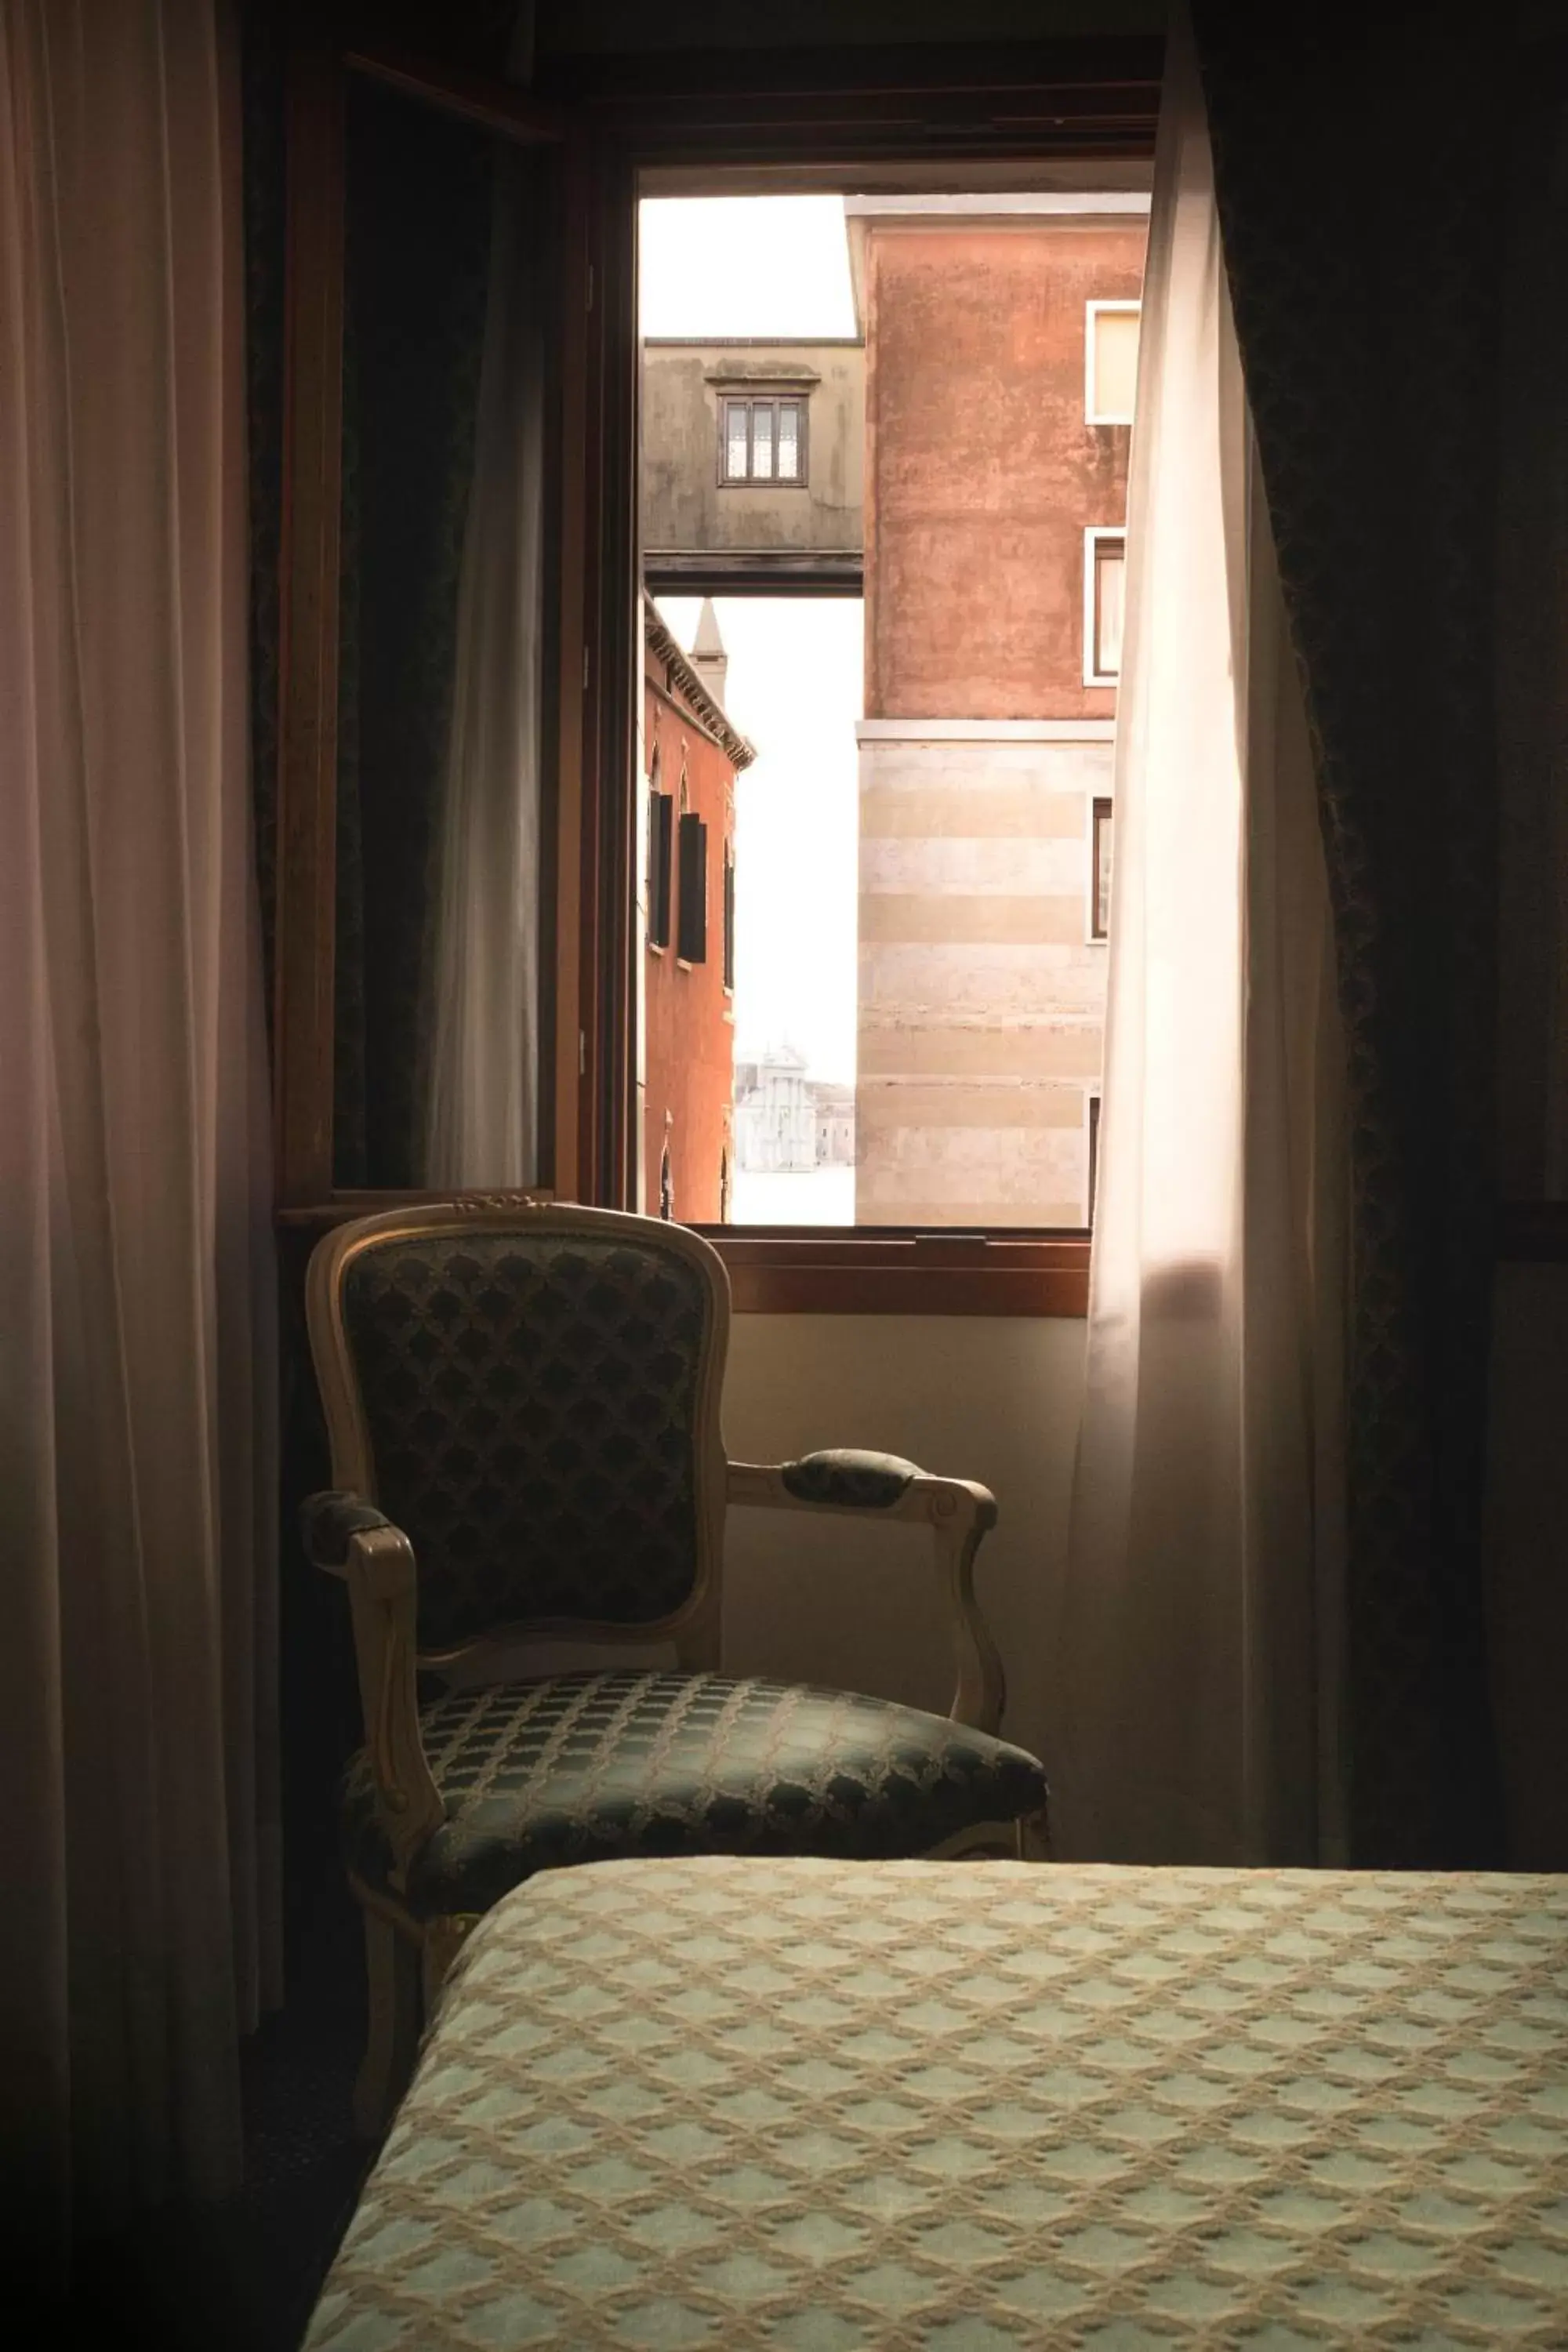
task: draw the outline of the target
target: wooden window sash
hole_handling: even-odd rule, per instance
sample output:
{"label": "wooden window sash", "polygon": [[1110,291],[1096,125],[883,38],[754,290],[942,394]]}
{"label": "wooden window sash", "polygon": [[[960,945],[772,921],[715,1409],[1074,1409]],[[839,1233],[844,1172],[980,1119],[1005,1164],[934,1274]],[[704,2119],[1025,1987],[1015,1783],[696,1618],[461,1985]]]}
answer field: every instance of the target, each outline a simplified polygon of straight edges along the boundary
{"label": "wooden window sash", "polygon": [[553,789],[542,861],[542,1175],[560,1193],[586,1199],[623,1197],[633,1143],[629,1118],[601,1115],[605,1048],[630,1034],[621,991],[603,984],[609,962],[625,967],[630,853],[620,792],[605,823],[601,804],[635,735],[631,598],[616,622],[602,592],[608,510],[628,501],[605,480],[606,449],[626,444],[635,412],[635,370],[626,340],[605,330],[623,307],[615,280],[630,285],[636,228],[616,215],[630,210],[626,174],[584,112],[370,41],[341,46],[301,16],[287,67],[284,508],[280,563],[277,938],[274,1024],[275,1193],[281,1212],[324,1207],[338,1198],[333,1159],[336,782],[343,284],[343,117],[346,75],[359,72],[521,142],[555,144],[562,155],[559,274],[557,665]]}

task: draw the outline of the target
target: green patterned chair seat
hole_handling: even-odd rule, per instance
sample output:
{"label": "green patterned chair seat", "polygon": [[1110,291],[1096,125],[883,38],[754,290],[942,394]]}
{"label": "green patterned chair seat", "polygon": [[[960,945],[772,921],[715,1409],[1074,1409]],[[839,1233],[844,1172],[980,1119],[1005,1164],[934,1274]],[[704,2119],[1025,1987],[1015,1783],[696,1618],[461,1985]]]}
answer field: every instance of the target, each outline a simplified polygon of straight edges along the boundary
{"label": "green patterned chair seat", "polygon": [[[608,1858],[721,1852],[783,1854],[802,1850],[858,1860],[931,1850],[983,1822],[1008,1822],[1038,1811],[1047,1797],[1041,1765],[1022,1749],[940,1717],[861,1695],[705,1675],[622,1671],[580,1674],[445,1695],[420,1711],[421,1738],[447,1816],[414,1861],[405,1899],[416,1917],[484,1911],[537,1870]],[[343,1798],[348,1866],[370,1887],[384,1885],[393,1862],[377,1818],[369,1765],[363,1751],[351,1763]]]}

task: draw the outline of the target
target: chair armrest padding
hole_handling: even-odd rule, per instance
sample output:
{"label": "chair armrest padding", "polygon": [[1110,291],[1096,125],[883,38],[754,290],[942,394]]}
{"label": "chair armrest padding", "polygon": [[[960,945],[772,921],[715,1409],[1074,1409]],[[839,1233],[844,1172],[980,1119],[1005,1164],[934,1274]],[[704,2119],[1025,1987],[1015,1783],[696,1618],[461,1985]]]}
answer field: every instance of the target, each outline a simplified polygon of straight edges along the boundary
{"label": "chair armrest padding", "polygon": [[917,1465],[903,1458],[870,1450],[835,1449],[815,1452],[781,1466],[779,1475],[785,1490],[799,1500],[858,1508],[886,1509],[898,1502],[915,1480],[924,1475]]}
{"label": "chair armrest padding", "polygon": [[355,1534],[389,1527],[392,1523],[378,1509],[355,1495],[330,1489],[309,1496],[300,1507],[300,1526],[304,1547],[313,1564],[328,1570],[342,1570],[347,1567],[351,1538]]}

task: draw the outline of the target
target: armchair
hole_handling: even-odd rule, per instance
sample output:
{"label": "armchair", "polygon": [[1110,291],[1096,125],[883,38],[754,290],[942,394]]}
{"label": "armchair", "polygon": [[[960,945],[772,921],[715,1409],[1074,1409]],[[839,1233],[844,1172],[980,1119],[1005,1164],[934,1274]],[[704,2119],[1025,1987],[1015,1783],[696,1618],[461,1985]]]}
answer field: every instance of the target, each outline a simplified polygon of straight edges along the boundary
{"label": "armchair", "polygon": [[[973,1597],[973,1557],[996,1512],[987,1490],[884,1454],[824,1452],[775,1466],[728,1463],[718,1420],[730,1315],[727,1274],[715,1251],[688,1229],[638,1217],[499,1194],[395,1210],[343,1225],[317,1246],[308,1276],[308,1324],[331,1444],[333,1488],[303,1507],[307,1551],[348,1588],[365,1731],[342,1787],[342,1824],[350,1884],[363,1913],[370,1987],[369,2041],[356,2091],[356,2122],[368,2137],[380,2129],[407,2075],[420,2000],[431,2004],[461,1939],[487,1908],[534,1870],[633,1853],[804,1853],[868,1858],[1039,1852],[1046,1791],[1038,1761],[999,1739],[1003,1669]],[[949,1718],[852,1693],[718,1674],[723,1521],[729,1503],[928,1523],[956,1635],[957,1689]],[[676,1667],[513,1677],[518,1644],[551,1641],[673,1645]]]}

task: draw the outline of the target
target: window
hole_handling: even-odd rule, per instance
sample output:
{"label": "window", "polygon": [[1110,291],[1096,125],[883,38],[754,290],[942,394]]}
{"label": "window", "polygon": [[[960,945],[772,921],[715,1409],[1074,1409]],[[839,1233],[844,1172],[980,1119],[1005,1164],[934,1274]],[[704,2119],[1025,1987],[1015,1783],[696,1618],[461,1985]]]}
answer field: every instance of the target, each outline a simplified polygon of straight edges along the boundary
{"label": "window", "polygon": [[1130,425],[1133,417],[1142,306],[1137,300],[1096,301],[1087,304],[1085,341],[1086,420],[1093,425]]}
{"label": "window", "polygon": [[1112,528],[1091,527],[1085,531],[1084,684],[1115,686],[1120,676],[1123,626],[1125,572],[1125,530],[1119,526]]}
{"label": "window", "polygon": [[668,944],[670,934],[670,909],[673,829],[673,802],[671,794],[660,790],[657,766],[649,796],[649,824],[647,938],[650,945],[663,950]]}
{"label": "window", "polygon": [[1090,1093],[1087,1098],[1086,1177],[1085,1223],[1089,1226],[1094,1224],[1098,1181],[1099,1140],[1101,1098],[1100,1093]]}
{"label": "window", "polygon": [[698,815],[687,814],[679,818],[679,880],[677,929],[677,953],[680,961],[692,966],[707,961],[707,825]]}
{"label": "window", "polygon": [[722,983],[726,992],[732,994],[734,988],[735,961],[735,866],[732,845],[726,844],[723,874],[723,946]]}
{"label": "window", "polygon": [[[480,257],[489,250],[488,206],[468,199],[489,184],[461,138],[505,140],[504,153],[521,153],[541,203],[537,245],[543,271],[535,322],[547,391],[540,438],[545,555],[539,638],[543,666],[538,758],[531,770],[541,781],[538,938],[520,942],[536,971],[539,996],[539,1181],[564,1197],[616,1206],[658,1195],[661,1167],[670,1212],[671,1172],[661,1139],[647,1137],[637,1114],[637,979],[661,969],[658,956],[635,954],[639,883],[647,890],[647,942],[662,931],[674,949],[683,854],[705,869],[705,842],[682,838],[671,778],[644,780],[636,769],[637,648],[628,558],[637,549],[622,493],[636,462],[638,401],[633,372],[616,362],[621,342],[636,336],[637,239],[626,202],[642,173],[652,188],[668,170],[669,100],[643,87],[640,66],[632,68],[607,153],[611,168],[583,173],[563,137],[599,120],[595,111],[552,100],[547,105],[499,83],[463,87],[463,104],[454,117],[452,76],[443,67],[413,76],[366,36],[350,56],[334,40],[310,45],[304,69],[290,82],[288,398],[282,477],[287,484],[289,575],[281,586],[287,613],[280,689],[279,835],[304,849],[279,898],[279,1187],[289,1217],[337,1215],[390,1187],[391,1195],[420,1188],[387,1157],[368,1153],[366,1168],[353,1175],[342,1159],[343,1105],[352,1096],[355,1074],[334,1069],[334,992],[355,979],[343,927],[334,923],[331,851],[341,811],[332,733],[309,722],[356,690],[354,646],[340,645],[337,586],[343,449],[337,419],[342,392],[343,231],[346,179],[355,224],[384,227],[375,247],[378,288],[395,304],[412,255],[426,257],[438,295],[466,266],[466,236]],[[744,56],[720,67],[721,93],[733,88],[750,111],[743,168],[733,164],[733,133],[710,100],[687,110],[688,175],[710,161],[716,175],[741,168],[789,179],[797,163],[853,162],[863,144],[879,171],[885,156],[901,186],[919,186],[923,165],[934,167],[927,210],[964,229],[966,161],[953,161],[937,129],[966,119],[965,152],[989,159],[979,181],[994,213],[1006,160],[1019,152],[1014,119],[997,121],[993,90],[953,86],[952,60],[927,66],[928,45],[899,43],[879,54],[874,77],[858,73],[850,90],[806,87],[796,121],[753,121],[754,69]],[[827,336],[829,363],[817,386],[790,354],[776,364],[739,346],[775,341],[773,316],[738,323],[704,371],[690,448],[705,504],[740,518],[735,535],[751,541],[747,517],[816,507],[837,462],[838,444],[828,414],[835,371],[850,380],[862,366],[862,338],[839,323]],[[897,1294],[907,1261],[942,1269],[942,1297],[982,1310],[1026,1267],[1031,1313],[1065,1296],[1080,1300],[1082,1245],[1054,1236],[1021,1243],[1004,1274],[966,1256],[965,1241],[949,1244],[924,1233],[927,1207],[942,1209],[933,1223],[967,1230],[977,1222],[967,1194],[955,1204],[927,1194],[900,1240],[836,1241],[832,1247],[862,1267],[864,1307],[879,1307]],[[976,889],[1004,900],[1018,924],[1035,919],[1027,901],[1045,900],[1046,947],[1104,965],[1083,943],[1082,847],[1042,829],[1043,848],[1019,860],[1016,888],[998,889],[1005,872],[975,875]],[[923,919],[931,894],[923,874],[899,887],[900,829],[921,844],[946,836],[916,805],[928,785],[912,771],[882,796],[896,801],[880,838],[888,844],[875,894],[887,939],[870,942],[883,961],[922,961],[930,940],[892,938],[893,918]],[[345,152],[344,120],[377,108],[426,108],[435,128],[424,143],[438,207],[427,204],[407,166],[410,140],[401,128],[385,144],[395,192],[406,184],[413,226],[370,203],[360,185],[363,156]],[[1158,64],[1130,84],[1072,69],[1074,117],[1083,109],[1119,125],[1114,152],[1138,162],[1152,151],[1158,100]],[[806,563],[785,546],[779,571],[789,572],[788,595],[806,606],[800,588],[806,570],[826,600],[858,591],[865,569],[860,538],[843,530]],[[469,388],[484,305],[457,304],[431,383],[446,397]],[[1054,366],[1075,370],[1084,298],[1095,282],[1137,286],[1136,257],[1079,277],[1074,299],[1060,304]],[[819,1260],[795,1242],[789,1304],[811,1298],[842,1312],[847,1293],[830,1251]],[[1069,1226],[1078,1204],[1076,1154],[1058,1150],[1075,1070],[1052,1071],[1054,1137],[1064,1180],[1049,1223]],[[1100,491],[1079,511],[1116,514],[1123,436],[1096,446],[1091,433],[1074,436],[1094,458]],[[1109,705],[1081,738],[1095,757],[1079,759],[1079,740],[1055,727],[1041,741],[1062,740],[1089,797],[1102,782],[1100,748],[1108,740]],[[794,938],[813,946],[822,927],[822,895],[814,877],[796,891]],[[1082,529],[1070,505],[1049,576],[1057,611]],[[956,703],[925,732],[925,765],[942,769],[952,729],[969,722]],[[382,928],[398,934],[381,966],[395,968],[402,940],[419,938],[403,907],[374,901]],[[1075,231],[1085,213],[1082,194],[1069,189],[1062,198],[1008,201],[1047,223],[1054,211],[1073,215]],[[933,1007],[947,1032],[963,1040],[974,1033],[970,1013],[940,992]],[[1007,783],[987,783],[998,801],[992,866],[1005,866],[1005,843],[1017,837],[1001,804]],[[1137,226],[1137,199],[1115,194],[1101,226],[1110,236]],[[1054,173],[1070,177],[1071,132],[1041,131]],[[742,1240],[731,1263],[769,1269],[771,1244]],[[895,701],[866,715],[867,725],[908,730],[909,720]],[[686,912],[706,949],[705,891],[688,889]],[[744,1174],[738,1134],[728,1142],[729,1183],[738,1203]],[[936,1108],[944,1065],[910,1069]],[[754,963],[749,899],[747,958],[738,960],[737,1014]],[[647,793],[646,860],[638,860],[637,793]],[[981,352],[1006,347],[994,319],[982,321]],[[1056,641],[1066,686],[1079,667],[1069,642]],[[773,495],[781,487],[820,478],[805,499]],[[759,494],[727,500],[726,480],[759,484]],[[1062,68],[1055,59],[1044,96],[1058,107]],[[988,577],[989,603],[1005,606],[1009,583]],[[686,279],[708,277],[701,256],[682,258]],[[756,869],[750,850],[736,880],[745,894]],[[400,525],[403,486],[394,481],[390,525]],[[397,368],[384,368],[388,396],[403,400]],[[716,589],[732,578],[721,555],[712,561]],[[714,1171],[710,1127],[702,1131],[707,1177]],[[950,889],[956,917],[970,914],[964,890]],[[401,1084],[407,1057],[381,1058]],[[402,804],[390,789],[380,794],[394,819]],[[853,505],[858,468],[842,468]],[[1013,737],[996,721],[995,739],[1005,754]],[[679,585],[704,583],[688,562]],[[719,991],[682,984],[689,1001]],[[994,1129],[1004,1148],[1014,1133],[1006,1121]],[[770,593],[748,571],[746,593]],[[435,580],[436,567],[416,564],[419,581]],[[626,78],[627,60],[616,54],[610,69]],[[969,577],[991,572],[963,557]],[[1027,1191],[1032,1213],[1042,1198],[1037,1185]],[[1019,708],[1053,708],[1027,696]],[[480,1168],[476,1183],[502,1180]]]}
{"label": "window", "polygon": [[1112,802],[1109,797],[1095,797],[1092,805],[1089,914],[1089,939],[1102,941],[1109,939],[1113,828]]}
{"label": "window", "polygon": [[800,398],[766,397],[726,398],[721,403],[721,423],[720,478],[723,483],[770,481],[802,486],[805,478],[805,403]]}

